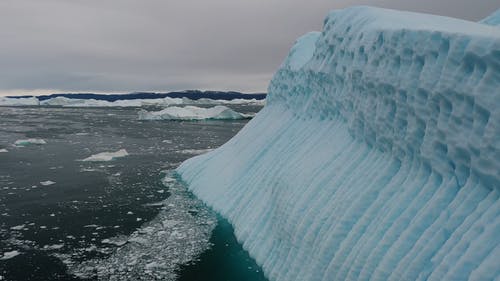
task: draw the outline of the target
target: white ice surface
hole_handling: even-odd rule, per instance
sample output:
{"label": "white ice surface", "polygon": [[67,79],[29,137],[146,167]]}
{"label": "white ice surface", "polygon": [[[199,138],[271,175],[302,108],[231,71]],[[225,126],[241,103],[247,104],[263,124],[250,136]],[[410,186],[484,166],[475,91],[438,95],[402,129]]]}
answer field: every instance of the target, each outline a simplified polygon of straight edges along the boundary
{"label": "white ice surface", "polygon": [[179,152],[183,154],[188,154],[197,155],[206,153],[215,150],[210,148],[208,149],[188,149],[180,150]]}
{"label": "white ice surface", "polygon": [[7,260],[12,258],[20,254],[21,253],[15,250],[14,251],[6,252],[4,252],[2,257],[0,257],[0,260]]}
{"label": "white ice surface", "polygon": [[37,106],[39,105],[39,101],[38,99],[34,97],[28,98],[14,98],[0,97],[0,106]]}
{"label": "white ice surface", "polygon": [[239,113],[225,106],[219,105],[209,108],[204,108],[193,106],[178,107],[174,106],[172,107],[168,107],[160,111],[151,112],[144,110],[139,111],[139,120],[198,120],[217,119],[215,120],[245,119],[253,116],[248,114]]}
{"label": "white ice surface", "polygon": [[[365,7],[356,7],[331,12],[325,21],[324,29],[315,43],[301,40],[270,82],[266,106],[239,134],[217,150],[187,160],[176,170],[195,194],[232,222],[238,239],[262,267],[270,280],[498,280],[500,276],[500,140],[500,30],[494,26],[443,17]],[[301,45],[314,50],[299,50]]]}
{"label": "white ice surface", "polygon": [[6,149],[0,149],[0,153],[6,153],[9,151]]}
{"label": "white ice surface", "polygon": [[57,183],[49,180],[45,181],[43,181],[39,183],[43,186],[49,186],[54,184]]}
{"label": "white ice surface", "polygon": [[293,70],[299,69],[311,59],[314,53],[315,48],[314,47],[320,35],[320,32],[310,32],[297,39],[294,45],[291,49],[287,58],[281,67],[288,67]]}
{"label": "white ice surface", "polygon": [[125,149],[121,149],[115,152],[104,152],[92,155],[80,161],[96,162],[100,162],[111,161],[117,158],[124,157],[129,155],[127,151]]}

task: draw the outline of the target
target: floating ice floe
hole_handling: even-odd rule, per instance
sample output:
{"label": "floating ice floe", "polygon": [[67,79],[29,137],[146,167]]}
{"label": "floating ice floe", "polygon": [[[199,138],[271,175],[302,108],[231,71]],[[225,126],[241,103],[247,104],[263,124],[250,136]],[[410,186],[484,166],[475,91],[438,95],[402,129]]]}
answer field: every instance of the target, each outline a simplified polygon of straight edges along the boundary
{"label": "floating ice floe", "polygon": [[80,161],[97,162],[104,162],[113,160],[117,158],[124,157],[129,155],[127,151],[125,149],[121,149],[115,152],[104,152],[93,155],[82,160]]}
{"label": "floating ice floe", "polygon": [[6,149],[0,149],[0,153],[6,153],[9,151]]}
{"label": "floating ice floe", "polygon": [[14,145],[19,146],[37,145],[41,145],[46,144],[46,141],[42,139],[36,138],[32,138],[28,139],[24,139],[16,140],[14,144]]}
{"label": "floating ice floe", "polygon": [[9,228],[12,230],[21,230],[25,229],[25,224],[21,224],[23,225],[19,225],[11,227]]}
{"label": "floating ice floe", "polygon": [[4,252],[2,257],[0,257],[0,260],[7,260],[12,258],[20,254],[20,252],[15,250],[14,251],[6,252]]}
{"label": "floating ice floe", "polygon": [[180,153],[184,154],[188,154],[197,155],[206,153],[215,150],[210,148],[208,149],[187,149],[179,151]]}
{"label": "floating ice floe", "polygon": [[120,247],[126,244],[127,243],[129,238],[126,236],[122,235],[116,237],[104,239],[101,242],[101,243],[106,244],[111,244]]}
{"label": "floating ice floe", "polygon": [[43,186],[49,186],[54,184],[57,183],[49,180],[45,181],[43,181],[39,183]]}
{"label": "floating ice floe", "polygon": [[237,112],[225,106],[220,105],[215,107],[207,108],[202,108],[194,106],[176,107],[169,107],[163,110],[159,111],[151,112],[144,110],[139,111],[139,120],[205,120],[210,119],[221,120],[225,120],[246,119],[251,118],[255,115],[249,114],[245,114]]}
{"label": "floating ice floe", "polygon": [[49,251],[54,250],[58,250],[64,247],[64,244],[55,244],[51,245],[45,245],[43,246],[43,250],[47,250]]}

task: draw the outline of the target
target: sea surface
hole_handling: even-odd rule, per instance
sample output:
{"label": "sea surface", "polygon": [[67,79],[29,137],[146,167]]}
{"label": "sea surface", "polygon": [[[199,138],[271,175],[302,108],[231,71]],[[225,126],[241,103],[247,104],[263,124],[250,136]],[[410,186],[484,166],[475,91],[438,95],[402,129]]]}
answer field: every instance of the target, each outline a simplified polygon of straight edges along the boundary
{"label": "sea surface", "polygon": [[[138,108],[72,108],[50,107],[0,107],[0,192],[0,280],[245,280],[266,280],[261,269],[236,240],[232,226],[196,198],[178,181],[173,171],[182,161],[220,146],[237,133],[249,120],[203,121],[138,121]],[[116,152],[124,149],[128,155],[108,161],[84,161],[88,157],[106,152]],[[261,107],[251,105],[231,105],[232,109],[244,113],[256,113]],[[17,140],[40,139],[46,143],[14,145]]]}

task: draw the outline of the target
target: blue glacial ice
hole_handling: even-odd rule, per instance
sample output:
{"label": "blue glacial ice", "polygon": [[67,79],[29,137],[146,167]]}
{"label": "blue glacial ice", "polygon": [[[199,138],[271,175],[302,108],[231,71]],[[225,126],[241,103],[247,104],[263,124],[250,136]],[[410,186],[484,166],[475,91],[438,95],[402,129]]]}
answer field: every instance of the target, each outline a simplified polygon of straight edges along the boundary
{"label": "blue glacial ice", "polygon": [[479,22],[481,23],[494,26],[500,26],[500,9],[498,9],[498,10],[489,16]]}
{"label": "blue glacial ice", "polygon": [[236,235],[271,280],[500,280],[500,29],[496,26],[443,17],[365,7],[355,7],[331,12],[325,20],[322,33],[309,33],[299,39],[271,82],[265,108],[236,136],[220,148],[188,160],[177,169],[177,173],[195,194],[234,224]]}

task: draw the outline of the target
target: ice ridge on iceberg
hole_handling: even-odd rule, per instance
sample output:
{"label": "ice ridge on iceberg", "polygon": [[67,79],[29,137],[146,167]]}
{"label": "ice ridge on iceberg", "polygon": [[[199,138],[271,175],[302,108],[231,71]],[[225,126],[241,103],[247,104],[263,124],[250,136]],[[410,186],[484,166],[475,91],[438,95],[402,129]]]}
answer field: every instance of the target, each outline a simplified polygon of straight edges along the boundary
{"label": "ice ridge on iceberg", "polygon": [[498,10],[489,16],[479,22],[481,23],[494,26],[500,26],[500,9],[498,9]]}
{"label": "ice ridge on iceberg", "polygon": [[500,174],[500,28],[493,26],[444,17],[366,7],[354,7],[331,12],[326,19],[321,33],[311,33],[298,40],[287,58],[270,83],[266,106],[235,137],[218,149],[187,160],[176,171],[195,194],[234,224],[236,235],[271,280],[494,280],[500,279]]}

